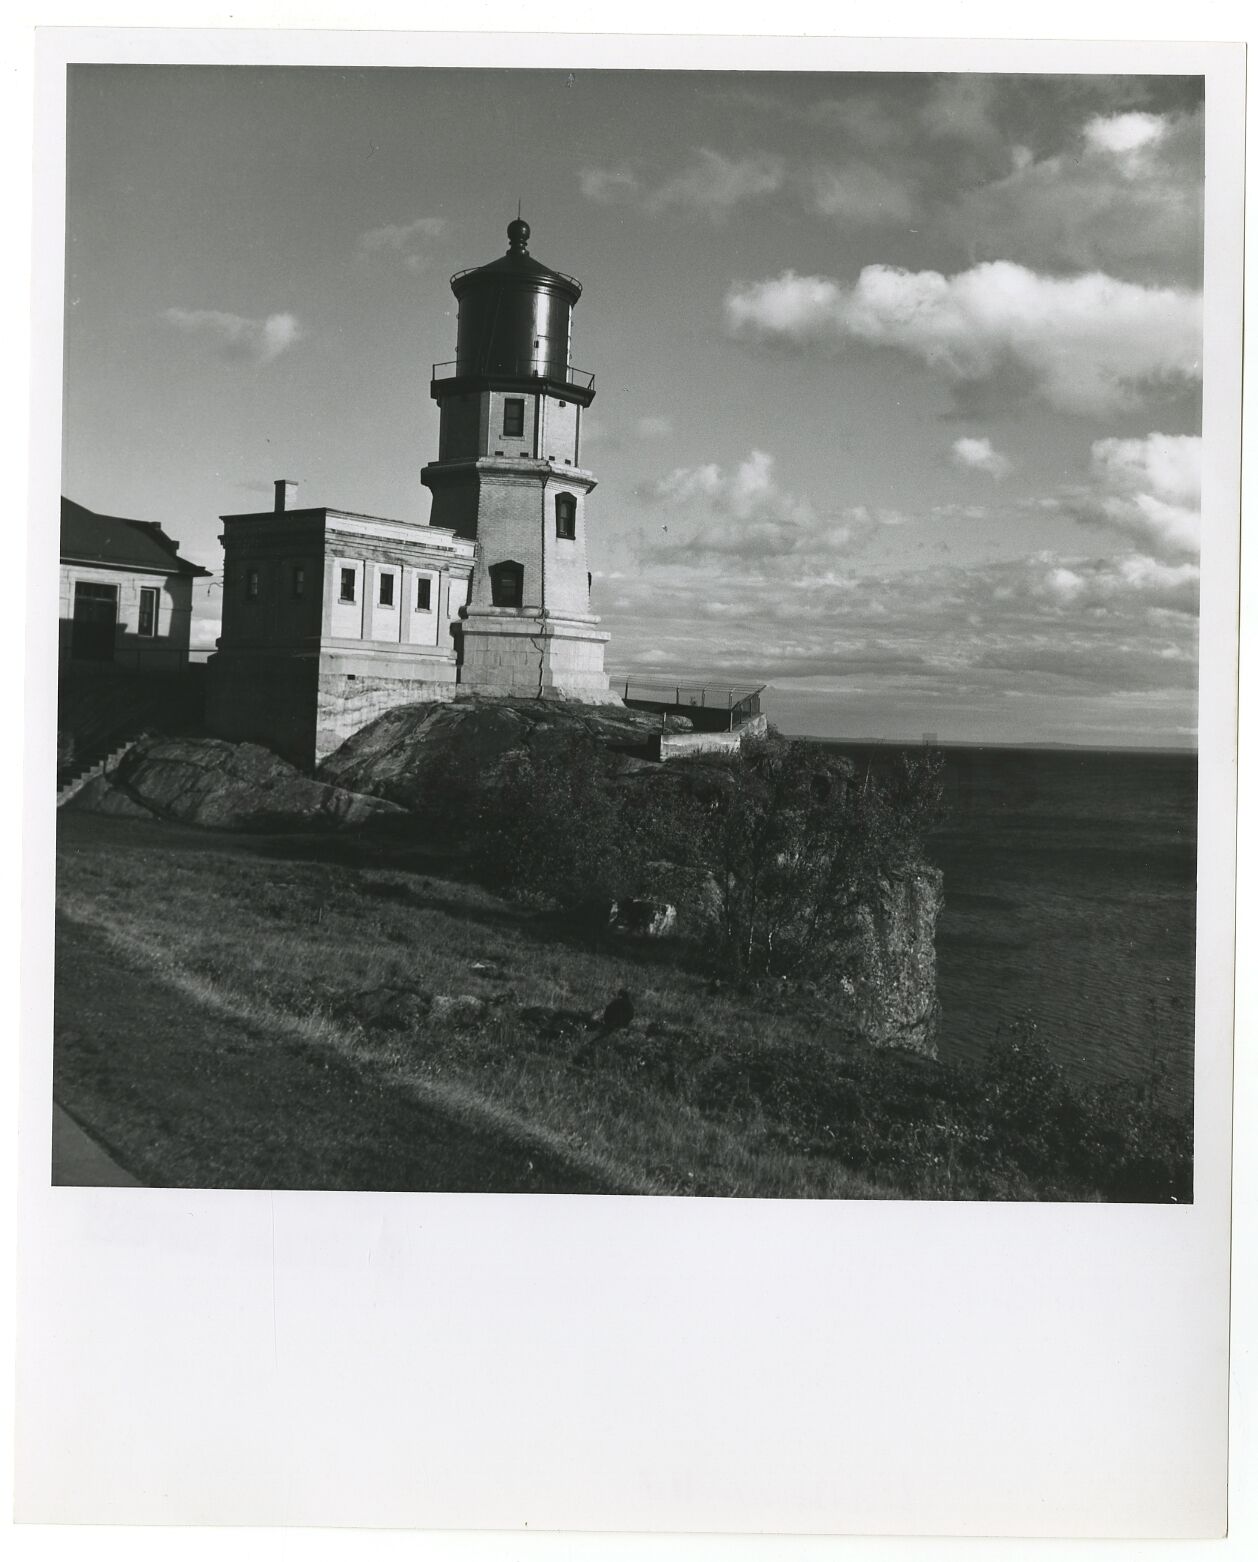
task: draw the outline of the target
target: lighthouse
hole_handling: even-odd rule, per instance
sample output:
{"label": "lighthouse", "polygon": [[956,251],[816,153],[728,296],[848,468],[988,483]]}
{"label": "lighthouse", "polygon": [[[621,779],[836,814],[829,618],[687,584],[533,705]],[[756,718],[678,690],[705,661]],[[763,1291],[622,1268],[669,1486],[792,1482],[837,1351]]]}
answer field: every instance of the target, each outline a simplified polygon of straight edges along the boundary
{"label": "lighthouse", "polygon": [[519,217],[507,227],[509,248],[503,256],[485,265],[457,272],[449,284],[458,304],[456,359],[433,366],[431,391],[440,415],[439,456],[419,474],[432,496],[430,525],[473,544],[472,587],[459,624],[458,692],[617,704],[604,669],[605,634],[591,611],[586,508],[597,479],[581,462],[582,416],[594,399],[594,374],[572,366],[572,315],[583,289],[576,279],[542,264],[529,253],[530,226]]}

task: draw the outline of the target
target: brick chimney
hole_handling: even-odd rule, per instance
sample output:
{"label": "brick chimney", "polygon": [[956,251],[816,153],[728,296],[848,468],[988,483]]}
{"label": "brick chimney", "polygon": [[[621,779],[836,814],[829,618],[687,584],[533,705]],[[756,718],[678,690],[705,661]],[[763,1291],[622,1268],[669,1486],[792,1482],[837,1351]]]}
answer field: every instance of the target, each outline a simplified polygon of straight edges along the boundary
{"label": "brick chimney", "polygon": [[274,505],[275,514],[284,513],[287,507],[287,500],[290,490],[295,490],[298,485],[295,481],[286,479],[279,479],[274,481],[275,498]]}

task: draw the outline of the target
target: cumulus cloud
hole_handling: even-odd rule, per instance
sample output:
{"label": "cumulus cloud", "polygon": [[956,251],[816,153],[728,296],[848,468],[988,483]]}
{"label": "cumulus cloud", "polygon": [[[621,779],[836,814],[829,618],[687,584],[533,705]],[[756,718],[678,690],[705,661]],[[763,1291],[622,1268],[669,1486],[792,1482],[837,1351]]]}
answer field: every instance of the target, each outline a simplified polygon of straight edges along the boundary
{"label": "cumulus cloud", "polygon": [[715,462],[677,468],[640,489],[649,501],[693,517],[706,517],[698,527],[668,526],[645,555],[671,570],[702,555],[720,559],[736,579],[741,571],[750,569],[762,584],[766,577],[776,577],[781,589],[808,590],[850,586],[852,580],[835,572],[836,555],[854,542],[864,541],[881,528],[903,526],[915,518],[894,508],[861,504],[819,509],[809,497],[784,490],[777,480],[774,457],[763,450],[752,450],[742,462],[728,467]]}
{"label": "cumulus cloud", "polygon": [[715,463],[677,468],[649,486],[648,495],[659,503],[680,508],[700,502],[726,518],[743,524],[735,531],[718,530],[703,534],[704,545],[730,548],[741,553],[758,542],[794,543],[796,533],[816,520],[811,502],[782,490],[774,474],[774,458],[767,452],[753,449],[746,459],[730,470]]}
{"label": "cumulus cloud", "polygon": [[615,168],[586,168],[579,173],[579,186],[584,197],[601,204],[634,202],[653,215],[674,208],[722,221],[741,203],[778,192],[787,180],[787,165],[780,156],[764,153],[732,158],[709,148],[695,148],[688,163],[677,173],[650,188],[644,188],[639,178],[626,164]]}
{"label": "cumulus cloud", "polygon": [[1187,561],[1171,565],[1144,554],[1131,554],[1112,560],[1088,560],[1065,563],[1044,562],[1037,577],[1032,564],[1031,591],[1056,606],[1071,608],[1092,608],[1121,609],[1124,604],[1140,607],[1152,603],[1163,610],[1171,609],[1190,616],[1197,611],[1200,574],[1198,565]]}
{"label": "cumulus cloud", "polygon": [[1171,115],[1131,112],[1091,117],[1067,148],[1037,161],[1025,147],[1014,148],[1013,171],[961,194],[950,221],[951,234],[977,258],[1010,259],[1041,267],[1120,270],[1144,280],[1196,279],[1200,275],[1203,237],[1203,121],[1201,112]]}
{"label": "cumulus cloud", "polygon": [[1143,112],[1129,112],[1094,116],[1083,126],[1083,140],[1091,147],[1117,155],[1130,155],[1163,139],[1169,126],[1166,116]]}
{"label": "cumulus cloud", "polygon": [[1095,489],[1077,499],[1075,512],[1083,519],[1113,526],[1136,538],[1146,548],[1171,556],[1196,554],[1200,547],[1200,526],[1202,442],[1200,436],[1171,436],[1153,432],[1144,438],[1108,438],[1094,442],[1091,451],[1091,468]]}
{"label": "cumulus cloud", "polygon": [[732,285],[725,298],[726,327],[735,338],[835,350],[854,343],[895,349],[918,358],[956,384],[984,382],[1010,365],[1024,374],[1036,395],[1065,411],[1096,414],[1134,407],[1156,386],[1200,379],[1201,296],[1184,289],[1146,287],[1097,273],[1067,278],[1046,276],[1009,262],[988,262],[948,278],[937,272],[912,272],[883,265],[866,266],[851,287],[826,277],[800,276],[791,271],[760,282]]}
{"label": "cumulus cloud", "polygon": [[165,310],[162,319],[188,334],[210,342],[224,359],[269,364],[302,338],[305,333],[296,316],[290,313],[278,313],[259,319],[216,310],[187,310],[173,307]]}
{"label": "cumulus cloud", "polygon": [[972,470],[987,474],[998,480],[1004,477],[1010,469],[1010,463],[1007,457],[995,449],[989,437],[961,437],[954,441],[950,451],[950,461],[963,470]]}

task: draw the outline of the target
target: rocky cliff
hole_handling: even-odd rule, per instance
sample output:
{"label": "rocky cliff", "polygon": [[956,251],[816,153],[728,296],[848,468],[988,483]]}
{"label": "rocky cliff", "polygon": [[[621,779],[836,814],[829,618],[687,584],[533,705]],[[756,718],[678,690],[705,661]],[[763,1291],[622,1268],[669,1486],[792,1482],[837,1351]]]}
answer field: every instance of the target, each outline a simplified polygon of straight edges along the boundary
{"label": "rocky cliff", "polygon": [[[464,699],[396,709],[354,735],[319,768],[322,779],[414,809],[427,810],[445,790],[461,787],[512,751],[539,753],[578,734],[593,739],[611,752],[610,778],[627,786],[682,788],[706,797],[721,791],[721,775],[700,761],[648,762],[649,740],[661,730],[659,716],[632,710],[524,700]],[[935,868],[921,866],[879,879],[875,893],[852,916],[850,934],[835,951],[833,980],[825,982],[824,1007],[827,1028],[860,1036],[872,1045],[901,1047],[935,1057],[939,1010],[936,988],[935,925],[943,903],[942,876]],[[673,937],[707,939],[721,923],[721,890],[711,876],[664,862],[648,862],[634,890]],[[624,906],[609,924],[623,932]]]}
{"label": "rocky cliff", "polygon": [[879,880],[875,896],[856,913],[854,936],[842,956],[836,1011],[856,1033],[873,1045],[902,1047],[935,1058],[940,1009],[936,991],[935,927],[943,902],[943,875],[936,867],[921,867]]}

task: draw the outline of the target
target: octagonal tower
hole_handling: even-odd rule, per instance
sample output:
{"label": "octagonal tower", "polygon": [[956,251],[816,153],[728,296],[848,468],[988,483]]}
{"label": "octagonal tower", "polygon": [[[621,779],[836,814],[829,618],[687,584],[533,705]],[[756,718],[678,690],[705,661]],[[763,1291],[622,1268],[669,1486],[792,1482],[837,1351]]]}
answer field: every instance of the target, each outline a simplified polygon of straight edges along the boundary
{"label": "octagonal tower", "polygon": [[459,685],[473,692],[616,703],[602,664],[607,637],[591,612],[586,543],[587,500],[597,481],[580,461],[582,414],[594,398],[594,376],[571,365],[571,316],[582,291],[579,281],[540,264],[528,253],[529,225],[518,218],[508,226],[508,253],[487,265],[455,273],[450,282],[458,307],[456,359],[433,367],[431,393],[441,412],[438,459],[422,468],[421,480],[433,495],[430,523],[475,543],[472,587],[463,619]]}

